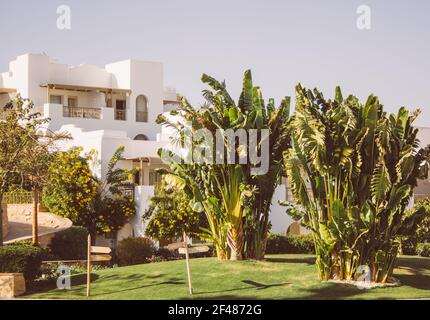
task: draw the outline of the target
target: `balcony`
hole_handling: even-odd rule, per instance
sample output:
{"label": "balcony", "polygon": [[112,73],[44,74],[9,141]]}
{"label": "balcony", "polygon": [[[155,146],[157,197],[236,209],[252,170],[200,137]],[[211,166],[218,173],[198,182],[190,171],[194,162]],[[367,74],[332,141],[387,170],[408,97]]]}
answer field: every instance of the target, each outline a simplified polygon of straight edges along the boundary
{"label": "balcony", "polygon": [[115,112],[115,120],[126,120],[126,110],[122,110],[116,109]]}
{"label": "balcony", "polygon": [[63,117],[76,118],[98,119],[101,119],[101,108],[97,108],[77,107],[73,107],[63,106]]}

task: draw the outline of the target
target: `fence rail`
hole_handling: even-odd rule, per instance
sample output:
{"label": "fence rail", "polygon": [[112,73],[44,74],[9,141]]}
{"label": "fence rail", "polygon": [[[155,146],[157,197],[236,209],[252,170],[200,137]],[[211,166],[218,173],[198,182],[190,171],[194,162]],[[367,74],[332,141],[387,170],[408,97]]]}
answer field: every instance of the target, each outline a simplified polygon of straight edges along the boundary
{"label": "fence rail", "polygon": [[99,108],[78,107],[73,107],[63,106],[63,117],[79,118],[100,119],[101,117],[101,109]]}
{"label": "fence rail", "polygon": [[31,204],[32,202],[33,197],[31,192],[24,192],[18,191],[20,192],[8,192],[3,195],[3,203],[6,204]]}
{"label": "fence rail", "polygon": [[119,109],[115,110],[115,120],[124,120],[125,122],[126,118],[126,111],[124,110],[117,110]]}

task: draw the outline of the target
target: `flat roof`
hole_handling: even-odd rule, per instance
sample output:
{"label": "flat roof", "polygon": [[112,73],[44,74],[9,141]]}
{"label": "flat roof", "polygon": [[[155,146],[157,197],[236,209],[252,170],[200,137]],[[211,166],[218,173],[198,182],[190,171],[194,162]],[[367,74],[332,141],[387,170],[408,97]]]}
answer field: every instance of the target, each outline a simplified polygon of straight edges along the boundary
{"label": "flat roof", "polygon": [[77,91],[89,92],[96,91],[110,93],[122,93],[131,94],[131,90],[130,89],[126,89],[107,87],[100,87],[86,86],[69,84],[49,83],[45,83],[47,84],[42,84],[41,87],[48,87],[52,89],[68,90]]}
{"label": "flat roof", "polygon": [[0,94],[16,93],[17,91],[16,89],[12,88],[0,88]]}

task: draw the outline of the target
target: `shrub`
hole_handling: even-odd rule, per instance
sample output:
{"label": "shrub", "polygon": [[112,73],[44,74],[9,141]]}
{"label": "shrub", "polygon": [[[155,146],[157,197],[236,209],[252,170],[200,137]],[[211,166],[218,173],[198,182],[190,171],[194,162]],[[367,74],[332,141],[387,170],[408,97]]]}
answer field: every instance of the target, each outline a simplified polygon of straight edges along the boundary
{"label": "shrub", "polygon": [[292,235],[288,234],[287,236],[276,234],[269,234],[266,247],[266,254],[315,254],[314,244],[311,235],[304,236],[302,235]]}
{"label": "shrub", "polygon": [[16,245],[8,245],[0,248],[0,273],[23,273],[26,281],[31,281],[40,275],[41,271],[41,263],[43,259],[44,254],[44,250],[39,247],[29,245],[21,244]]}
{"label": "shrub", "polygon": [[51,241],[49,247],[52,253],[57,256],[62,260],[81,260],[86,259],[87,253],[87,242],[88,232],[86,228],[73,226],[67,229],[61,231],[55,234]]}
{"label": "shrub", "polygon": [[417,251],[418,255],[419,255],[423,257],[430,257],[430,243],[419,243],[417,246]]}
{"label": "shrub", "polygon": [[119,265],[124,266],[129,265],[140,264],[149,262],[151,257],[153,256],[156,251],[153,243],[151,239],[139,237],[130,237],[120,241],[117,248],[116,253],[118,259]]}
{"label": "shrub", "polygon": [[[42,261],[57,260],[59,259],[59,257],[51,253],[52,252],[48,249],[42,248],[40,246]],[[18,240],[20,241],[16,241],[8,245],[17,246],[33,246],[32,244],[32,240]]]}
{"label": "shrub", "polygon": [[175,250],[170,250],[167,248],[161,247],[157,249],[155,254],[156,256],[162,258],[160,259],[168,260],[176,258],[177,258],[178,255],[176,250],[176,253]]}
{"label": "shrub", "polygon": [[419,243],[430,243],[430,217],[428,217],[418,224],[416,231],[412,233],[408,236],[402,239],[402,243],[401,247],[402,251],[402,254],[409,255],[418,255],[417,247]]}

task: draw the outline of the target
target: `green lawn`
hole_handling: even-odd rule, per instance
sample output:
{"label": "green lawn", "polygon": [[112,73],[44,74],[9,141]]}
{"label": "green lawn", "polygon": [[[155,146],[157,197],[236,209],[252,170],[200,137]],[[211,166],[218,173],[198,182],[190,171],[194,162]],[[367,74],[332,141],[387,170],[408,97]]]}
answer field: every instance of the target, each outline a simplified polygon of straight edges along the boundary
{"label": "green lawn", "polygon": [[[229,261],[221,262],[213,258],[192,259],[191,264],[194,289],[195,293],[191,298],[198,299],[380,299],[407,299],[430,298],[430,258],[404,257],[399,259],[395,275],[403,284],[398,287],[373,289],[369,290],[361,290],[348,285],[320,282],[317,278],[317,274],[313,256],[307,255],[271,255],[265,262],[247,261]],[[173,261],[102,270],[93,273],[92,294],[91,299],[191,299],[188,293],[185,260]],[[75,299],[85,299],[85,275],[77,275],[72,278],[72,289],[63,291],[46,287],[36,293],[29,294],[22,298]]]}

